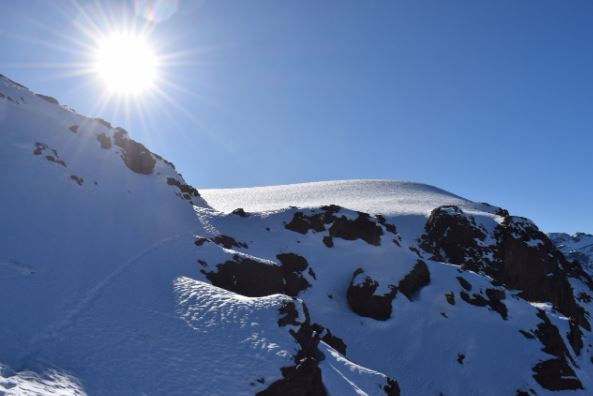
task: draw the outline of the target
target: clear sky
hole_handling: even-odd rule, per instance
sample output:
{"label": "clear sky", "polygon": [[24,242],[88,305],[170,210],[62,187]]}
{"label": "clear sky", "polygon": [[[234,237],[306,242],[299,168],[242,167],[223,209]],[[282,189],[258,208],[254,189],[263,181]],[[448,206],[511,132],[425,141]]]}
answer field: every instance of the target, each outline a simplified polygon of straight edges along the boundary
{"label": "clear sky", "polygon": [[[489,202],[534,219],[545,231],[593,231],[593,0],[453,0],[418,1],[308,0],[290,1],[162,0],[158,21],[147,23],[133,2],[113,2],[28,0],[19,2],[0,2],[0,72],[38,92],[52,95],[85,115],[102,117],[129,130],[131,135],[175,163],[188,182],[199,188],[251,186],[334,179],[377,178],[419,181],[429,183],[474,200]],[[103,89],[96,76],[81,73],[94,45],[87,31],[107,33],[127,27],[144,27],[156,52],[168,59],[160,65],[159,93],[137,95],[122,106],[122,100],[101,101]]]}

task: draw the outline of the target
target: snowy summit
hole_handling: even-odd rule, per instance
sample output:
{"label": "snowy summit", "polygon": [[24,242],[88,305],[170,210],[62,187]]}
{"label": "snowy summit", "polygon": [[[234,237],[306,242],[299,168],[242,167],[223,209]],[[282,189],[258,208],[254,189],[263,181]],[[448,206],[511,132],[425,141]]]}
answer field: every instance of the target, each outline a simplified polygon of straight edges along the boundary
{"label": "snowy summit", "polygon": [[533,222],[492,205],[476,203],[428,185],[382,180],[332,181],[268,187],[200,190],[186,183],[173,164],[133,139],[133,135],[103,119],[88,118],[3,76],[0,80],[0,157],[2,188],[0,195],[0,395],[337,395],[585,395],[593,393],[593,358],[591,324],[593,280],[589,274],[591,235],[543,234]]}

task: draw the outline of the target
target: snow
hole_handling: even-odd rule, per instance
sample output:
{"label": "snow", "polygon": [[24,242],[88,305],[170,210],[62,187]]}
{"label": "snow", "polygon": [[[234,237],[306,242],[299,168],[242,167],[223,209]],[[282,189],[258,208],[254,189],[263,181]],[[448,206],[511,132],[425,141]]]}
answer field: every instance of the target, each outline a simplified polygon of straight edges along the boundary
{"label": "snow", "polygon": [[248,211],[256,212],[277,210],[293,206],[305,208],[317,207],[330,204],[335,204],[352,210],[375,214],[382,214],[388,216],[404,214],[426,214],[436,207],[442,205],[455,205],[469,209],[483,210],[485,205],[477,204],[435,187],[419,183],[385,180],[341,180],[262,187],[222,189],[203,189],[199,191],[209,204],[219,211],[228,212],[240,207]]}
{"label": "snow", "polygon": [[[203,199],[183,200],[166,180],[170,177],[183,181],[173,168],[159,158],[151,175],[133,173],[122,160],[120,148],[102,149],[96,135],[113,136],[113,128],[42,99],[27,89],[0,76],[0,203],[0,321],[0,395],[132,395],[253,395],[281,377],[281,367],[293,365],[298,345],[289,331],[293,326],[278,327],[279,307],[291,300],[299,307],[299,321],[304,317],[301,302],[307,305],[312,321],[327,327],[348,345],[345,357],[325,343],[320,343],[322,377],[330,395],[381,395],[388,376],[397,380],[404,394],[486,395],[515,394],[517,389],[536,389],[539,395],[550,394],[535,382],[530,369],[536,362],[550,358],[537,340],[526,339],[518,330],[531,331],[538,326],[537,309],[544,309],[564,335],[568,330],[568,322],[546,304],[530,303],[507,292],[508,320],[486,307],[475,307],[460,299],[459,275],[472,284],[472,294],[496,287],[488,277],[425,258],[432,281],[410,301],[400,292],[392,302],[393,316],[384,322],[356,315],[350,308],[345,294],[357,268],[379,284],[377,294],[385,293],[407,275],[420,257],[414,251],[430,210],[442,205],[459,205],[489,235],[484,244],[491,245],[494,228],[500,221],[493,206],[475,203],[435,187],[417,183],[379,180],[332,181],[257,188],[200,190]],[[294,253],[304,257],[313,271],[302,275],[312,286],[299,294],[297,301],[280,294],[251,298],[213,286],[202,271],[217,271],[217,265],[240,255],[278,266],[278,253]],[[359,240],[334,239],[334,248],[325,247],[318,232],[296,233],[283,227],[298,212],[328,204],[341,205],[340,215],[354,219],[359,211],[383,215],[396,226],[399,244],[392,242],[396,236],[385,231],[378,247]],[[195,238],[226,234],[249,246],[227,249],[210,242],[196,247]],[[586,353],[575,359],[575,367],[587,390],[570,394],[586,394],[593,386]],[[36,141],[56,150],[66,167],[33,154]],[[252,213],[246,218],[227,213],[239,206]],[[572,280],[576,293],[589,290],[580,280]],[[72,174],[85,179],[81,187],[69,178]],[[454,293],[456,305],[446,302],[445,293]],[[79,125],[77,134],[69,131],[71,125]],[[465,356],[463,364],[457,362],[459,353]]]}

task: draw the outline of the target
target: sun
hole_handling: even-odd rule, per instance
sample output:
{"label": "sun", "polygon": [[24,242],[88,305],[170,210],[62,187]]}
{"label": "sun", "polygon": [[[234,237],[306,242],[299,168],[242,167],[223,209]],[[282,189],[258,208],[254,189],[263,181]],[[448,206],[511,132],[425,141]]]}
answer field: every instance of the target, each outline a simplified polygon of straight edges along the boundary
{"label": "sun", "polygon": [[158,66],[157,57],[145,37],[126,33],[114,33],[98,41],[95,53],[94,70],[103,82],[108,90],[115,93],[126,95],[136,95],[147,91],[154,87],[157,78]]}

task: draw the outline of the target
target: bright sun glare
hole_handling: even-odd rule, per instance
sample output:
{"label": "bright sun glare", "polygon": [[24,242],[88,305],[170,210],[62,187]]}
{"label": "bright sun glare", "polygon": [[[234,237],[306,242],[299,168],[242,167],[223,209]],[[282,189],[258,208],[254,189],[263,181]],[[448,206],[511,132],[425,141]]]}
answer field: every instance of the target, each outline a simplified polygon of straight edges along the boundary
{"label": "bright sun glare", "polygon": [[157,58],[145,38],[130,34],[118,33],[108,36],[100,41],[97,48],[94,69],[104,82],[109,90],[120,94],[133,95],[144,92],[153,87],[157,77],[158,66]]}

